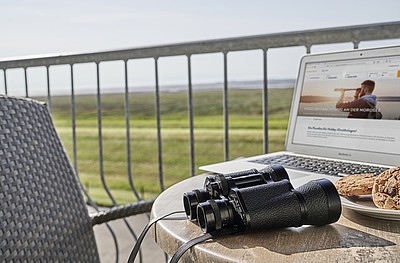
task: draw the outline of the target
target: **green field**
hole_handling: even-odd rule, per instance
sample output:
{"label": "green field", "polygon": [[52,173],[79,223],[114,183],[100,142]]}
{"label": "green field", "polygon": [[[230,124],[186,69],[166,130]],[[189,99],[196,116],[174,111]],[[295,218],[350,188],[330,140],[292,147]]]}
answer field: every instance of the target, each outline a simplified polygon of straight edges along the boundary
{"label": "green field", "polygon": [[[133,93],[129,95],[131,167],[132,177],[135,187],[145,199],[153,198],[160,193],[159,172],[157,150],[157,135],[155,113],[155,95],[150,93]],[[126,125],[123,95],[110,95],[101,96],[103,160],[104,181],[119,204],[135,201],[136,199],[131,191],[127,171]],[[190,176],[189,122],[187,108],[187,92],[162,92],[160,96],[161,126],[163,169],[165,188]],[[98,204],[111,206],[111,202],[103,188],[100,176],[97,99],[95,95],[81,95],[75,97],[76,105],[77,162],[79,178]],[[262,90],[230,90],[228,98],[230,115],[229,119],[230,159],[263,153]],[[206,164],[223,161],[223,96],[221,91],[194,91],[193,97],[194,111],[195,162],[196,167]],[[269,151],[283,150],[293,89],[269,89],[268,111],[269,117]],[[52,112],[57,129],[72,161],[72,137],[71,102],[69,97],[52,97]],[[197,174],[202,173],[198,169]]]}

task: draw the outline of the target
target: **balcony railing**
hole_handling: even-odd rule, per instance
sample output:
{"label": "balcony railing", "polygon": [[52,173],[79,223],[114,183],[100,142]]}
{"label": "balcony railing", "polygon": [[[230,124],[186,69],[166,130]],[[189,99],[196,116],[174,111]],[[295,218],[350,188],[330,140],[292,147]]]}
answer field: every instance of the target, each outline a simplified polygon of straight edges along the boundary
{"label": "balcony railing", "polygon": [[[357,49],[361,43],[368,41],[396,39],[400,39],[400,22],[386,23],[272,34],[195,42],[139,48],[87,53],[47,55],[6,59],[0,59],[0,67],[3,78],[3,86],[0,82],[0,92],[10,95],[35,96],[31,94],[38,88],[29,81],[31,70],[38,68],[42,70],[42,85],[46,86],[46,94],[42,99],[46,100],[56,116],[56,108],[66,101],[57,100],[59,94],[68,94],[68,106],[70,113],[70,130],[66,136],[70,139],[71,156],[76,172],[80,176],[79,155],[80,145],[97,154],[98,176],[111,205],[117,205],[118,201],[112,187],[108,185],[106,172],[104,166],[111,154],[107,154],[104,145],[105,137],[113,137],[112,123],[105,127],[103,122],[108,116],[104,104],[104,98],[109,95],[101,86],[101,81],[104,77],[101,68],[104,62],[119,61],[122,66],[112,70],[112,74],[123,75],[123,90],[119,95],[124,97],[119,102],[123,108],[124,120],[124,136],[125,145],[121,151],[125,150],[124,164],[126,168],[126,182],[133,194],[135,200],[147,199],[143,195],[146,189],[137,187],[132,165],[132,154],[143,151],[140,148],[131,149],[132,139],[131,93],[129,81],[130,77],[129,63],[141,59],[149,59],[153,60],[154,87],[150,90],[154,96],[154,129],[157,148],[156,157],[150,156],[142,157],[152,159],[157,167],[156,171],[159,191],[164,190],[167,186],[165,182],[162,115],[159,63],[160,58],[168,57],[185,56],[187,68],[187,79],[180,81],[186,84],[186,88],[188,152],[188,163],[184,162],[175,164],[184,170],[189,167],[187,176],[196,176],[195,120],[193,94],[192,67],[192,55],[209,54],[221,54],[223,58],[222,113],[223,127],[222,146],[223,144],[222,160],[230,160],[230,134],[231,136],[229,97],[230,89],[228,77],[228,55],[233,52],[240,51],[260,50],[263,62],[262,69],[263,74],[261,100],[263,153],[269,152],[269,137],[268,108],[269,86],[267,66],[269,51],[277,48],[305,46],[305,53],[311,53],[311,48],[316,45],[344,43],[352,43],[352,48]],[[76,91],[77,75],[77,66],[91,64],[94,80],[93,101],[80,102]],[[86,103],[95,105],[93,111],[96,121],[90,124],[96,129],[97,145],[95,150],[92,145],[87,146],[81,141],[79,136],[85,137],[85,129],[80,130],[79,124],[86,120],[81,119],[79,108]],[[57,66],[63,66],[68,72],[66,79],[70,86],[61,91],[53,87],[51,82],[57,75],[51,70]],[[117,260],[125,261],[125,254],[118,257],[118,246],[116,242],[117,254]],[[22,93],[14,90],[15,85],[23,85]],[[15,72],[19,72],[21,77],[17,80],[12,76]],[[131,226],[126,220],[125,225],[134,233]],[[82,184],[91,188],[90,181]]]}

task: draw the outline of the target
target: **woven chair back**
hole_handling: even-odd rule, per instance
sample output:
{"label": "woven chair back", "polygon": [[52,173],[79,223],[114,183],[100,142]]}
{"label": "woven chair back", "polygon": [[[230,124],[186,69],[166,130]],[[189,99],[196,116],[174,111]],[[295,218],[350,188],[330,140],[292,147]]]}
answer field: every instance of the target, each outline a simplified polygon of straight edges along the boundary
{"label": "woven chair back", "polygon": [[0,96],[0,258],[0,262],[100,262],[90,218],[81,191],[80,184],[75,174],[65,150],[54,127],[50,113],[46,104],[32,100]]}

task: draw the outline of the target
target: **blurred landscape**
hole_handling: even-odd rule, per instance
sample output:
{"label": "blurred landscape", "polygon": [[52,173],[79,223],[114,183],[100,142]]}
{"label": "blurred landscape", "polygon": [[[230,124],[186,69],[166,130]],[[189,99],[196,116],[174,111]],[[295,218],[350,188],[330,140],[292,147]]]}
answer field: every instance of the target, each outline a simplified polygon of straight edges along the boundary
{"label": "blurred landscape", "polygon": [[[102,95],[101,100],[104,172],[106,183],[119,204],[127,203],[136,200],[130,188],[126,162],[131,161],[131,172],[136,189],[147,199],[155,197],[161,192],[158,175],[157,139],[155,103],[155,93],[150,91],[129,93],[129,99],[131,160],[127,160],[126,125],[124,103],[125,98],[123,94],[111,94]],[[190,176],[189,120],[187,102],[187,90],[161,91],[160,98],[162,150],[164,181],[166,188]],[[258,88],[240,88],[230,89],[228,93],[229,111],[230,159],[263,153],[262,90],[259,85]],[[99,163],[98,122],[97,99],[95,94],[75,96],[76,110],[77,161],[78,174],[83,184],[99,205],[112,205],[102,186]],[[223,161],[223,94],[221,89],[205,88],[193,90],[195,152],[196,166]],[[268,89],[269,143],[269,152],[283,150],[293,91],[292,87]],[[67,96],[53,96],[52,101],[52,113],[58,131],[70,157],[73,161],[72,136],[71,97]],[[203,173],[198,169],[197,174]]]}

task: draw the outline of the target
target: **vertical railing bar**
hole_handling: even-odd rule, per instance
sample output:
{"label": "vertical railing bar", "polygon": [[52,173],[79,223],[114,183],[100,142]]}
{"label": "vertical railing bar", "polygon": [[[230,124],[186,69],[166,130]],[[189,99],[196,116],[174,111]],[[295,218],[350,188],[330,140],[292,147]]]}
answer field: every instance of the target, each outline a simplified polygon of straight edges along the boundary
{"label": "vertical railing bar", "polygon": [[361,42],[357,41],[353,41],[353,47],[354,49],[358,49],[359,47],[359,43]]}
{"label": "vertical railing bar", "polygon": [[[75,96],[74,83],[73,64],[70,65],[71,73],[71,99],[72,121],[72,129],[73,137],[72,135],[73,145],[73,153],[74,167],[76,175],[79,177],[78,167],[77,162],[77,146],[76,125],[76,105]],[[115,263],[119,261],[119,248],[117,239],[115,234],[111,227],[106,222],[106,226],[111,234],[115,245],[116,255],[116,259]],[[85,191],[87,190],[82,187],[89,201],[96,210],[99,211],[98,207],[94,203],[87,192]],[[49,71],[47,66],[47,76],[49,76]],[[49,77],[48,80],[49,82]]]}
{"label": "vertical railing bar", "polygon": [[72,136],[73,156],[73,163],[75,171],[77,175],[79,174],[78,170],[77,155],[77,143],[76,124],[76,103],[75,96],[74,77],[73,64],[70,64],[71,92],[71,104],[72,124]]}
{"label": "vertical railing bar", "polygon": [[[46,66],[46,72],[47,88],[47,100],[48,106],[51,112],[52,108],[51,94],[50,87],[50,81],[49,70],[49,66]],[[71,70],[72,72],[72,67]],[[71,81],[72,83],[72,78]]]}
{"label": "vertical railing bar", "polygon": [[24,71],[25,87],[25,91],[26,97],[29,97],[28,90],[28,86],[27,73],[27,69],[28,68],[24,67]]}
{"label": "vertical railing bar", "polygon": [[195,147],[194,138],[194,122],[193,101],[193,95],[192,78],[191,59],[191,55],[187,55],[188,61],[188,104],[189,124],[189,133],[190,139],[189,137],[190,145],[190,166],[191,176],[195,176],[195,150],[194,145]]}
{"label": "vertical railing bar", "polygon": [[[75,173],[76,173],[78,177],[77,155],[77,146],[76,125],[76,103],[75,98],[74,83],[73,64],[70,65],[71,69],[71,100],[72,118],[73,140],[73,156]],[[114,232],[109,225],[110,224],[106,224],[106,226],[110,232],[114,241],[116,253],[116,262],[120,261],[119,260],[119,249],[118,244],[115,233]],[[94,204],[90,197],[86,192],[86,189],[85,191],[86,195],[94,206],[97,211],[98,211],[97,205]],[[83,190],[83,185],[82,188]]]}
{"label": "vertical railing bar", "polygon": [[109,224],[110,223],[107,223],[105,224],[112,236],[114,242],[116,253],[116,257],[115,262],[118,263],[119,261],[119,247],[116,234],[115,233]]}
{"label": "vertical railing bar", "polygon": [[102,126],[102,104],[101,100],[100,83],[100,81],[99,62],[96,62],[96,67],[97,89],[97,110],[98,130],[98,134],[99,156],[99,164],[101,181],[104,189],[115,207],[117,204],[108,187],[105,180],[104,170],[103,151],[103,147]]}
{"label": "vertical railing bar", "polygon": [[307,45],[305,46],[306,48],[306,52],[307,54],[311,54],[311,49],[312,45]]}
{"label": "vertical railing bar", "polygon": [[[105,224],[108,230],[109,231],[114,242],[115,249],[116,253],[116,258],[115,262],[118,263],[119,259],[119,247],[116,235],[115,233],[109,224],[109,222],[106,222]],[[84,195],[87,199],[87,201],[91,207],[92,207],[98,212],[100,212],[100,208],[98,206],[93,200],[92,198],[82,184],[80,184],[80,187]],[[137,240],[136,238],[135,240]]]}
{"label": "vertical railing bar", "polygon": [[126,133],[126,137],[127,169],[127,173],[130,186],[131,189],[138,200],[142,200],[134,185],[131,169],[132,169],[131,164],[131,146],[130,139],[131,141],[130,134],[130,106],[129,97],[128,76],[128,60],[124,60],[125,81],[125,113]]}
{"label": "vertical railing bar", "polygon": [[268,132],[269,128],[268,117],[268,83],[267,62],[267,49],[263,49],[263,68],[264,66],[263,73],[263,95],[262,99],[263,109],[263,118],[264,144],[264,154],[268,153],[269,151],[269,145],[268,147],[269,141],[269,136]]}
{"label": "vertical railing bar", "polygon": [[3,69],[4,81],[5,95],[8,95],[7,80],[6,73],[6,69]]}
{"label": "vertical railing bar", "polygon": [[158,152],[159,174],[159,179],[161,191],[164,191],[164,186],[163,169],[162,148],[161,126],[161,120],[160,99],[159,81],[158,62],[159,57],[156,57],[155,60],[155,92],[156,114],[157,136],[158,148]]}
{"label": "vertical railing bar", "polygon": [[223,105],[224,125],[224,160],[227,161],[229,160],[229,119],[228,98],[228,67],[227,58],[228,52],[223,52],[224,56],[224,79],[223,100]]}

